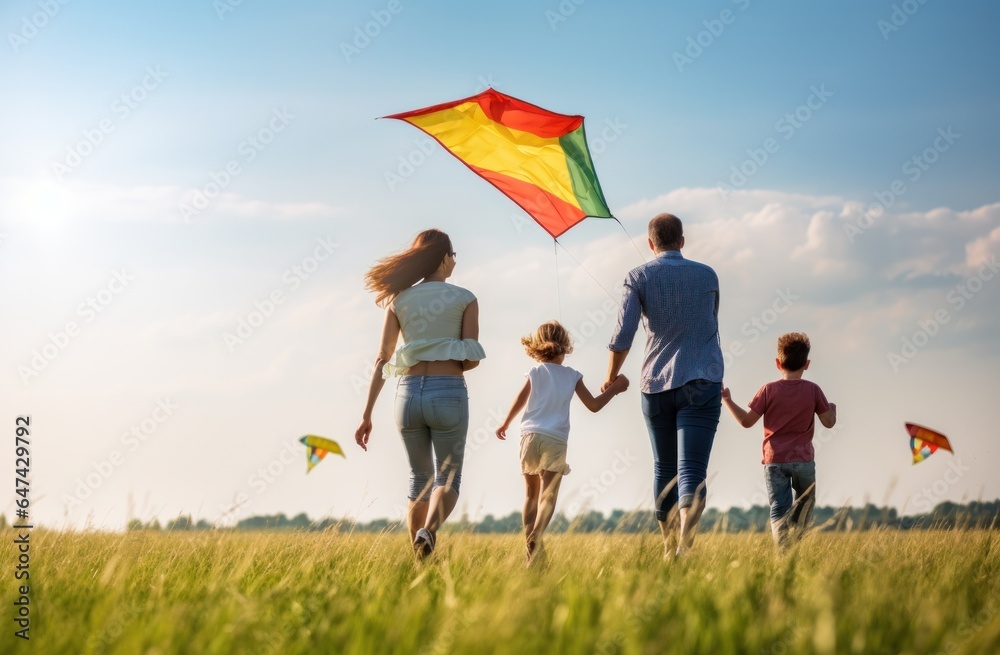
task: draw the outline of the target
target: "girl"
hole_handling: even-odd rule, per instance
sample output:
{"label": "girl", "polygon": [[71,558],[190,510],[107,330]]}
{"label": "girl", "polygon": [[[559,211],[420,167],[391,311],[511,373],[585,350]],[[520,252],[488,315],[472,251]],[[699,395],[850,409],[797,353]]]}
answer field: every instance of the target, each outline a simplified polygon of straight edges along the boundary
{"label": "girl", "polygon": [[513,418],[527,406],[520,425],[521,433],[520,456],[526,491],[523,517],[528,565],[541,549],[541,538],[553,515],[561,478],[570,472],[566,457],[569,428],[569,408],[574,392],[591,412],[597,412],[605,406],[611,398],[627,389],[628,379],[620,375],[608,389],[595,398],[582,381],[582,374],[562,364],[566,355],[573,351],[569,332],[555,320],[542,324],[532,335],[523,337],[521,341],[528,355],[539,363],[527,372],[525,382],[502,425],[496,431],[497,438],[506,440],[506,432]]}
{"label": "girl", "polygon": [[[410,465],[408,523],[410,539],[416,556],[423,559],[435,549],[437,530],[453,510],[458,498],[469,420],[468,393],[463,373],[477,366],[486,355],[479,343],[478,300],[469,290],[445,282],[456,266],[456,254],[446,233],[433,229],[421,232],[407,250],[380,260],[366,274],[366,288],[376,293],[376,303],[386,308],[377,359],[371,376],[365,409],[355,439],[365,451],[372,432],[372,410],[387,377],[401,375],[396,393],[395,419]],[[405,345],[395,350],[400,333]]]}

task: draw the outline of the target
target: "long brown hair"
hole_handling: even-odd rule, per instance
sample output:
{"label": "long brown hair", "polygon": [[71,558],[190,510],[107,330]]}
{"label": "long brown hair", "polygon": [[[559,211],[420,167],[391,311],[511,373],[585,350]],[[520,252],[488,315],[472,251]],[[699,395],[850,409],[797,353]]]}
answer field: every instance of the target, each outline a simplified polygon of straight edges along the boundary
{"label": "long brown hair", "polygon": [[452,252],[452,244],[447,234],[437,229],[429,229],[418,234],[410,247],[406,250],[381,259],[365,274],[365,289],[376,293],[376,304],[383,306],[398,294],[434,273],[441,264],[445,256]]}

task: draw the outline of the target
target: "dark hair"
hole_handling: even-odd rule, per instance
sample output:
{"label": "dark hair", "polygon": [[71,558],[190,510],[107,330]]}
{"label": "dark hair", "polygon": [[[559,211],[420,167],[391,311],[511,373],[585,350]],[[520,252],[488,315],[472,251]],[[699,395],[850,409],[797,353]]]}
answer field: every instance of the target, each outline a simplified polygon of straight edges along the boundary
{"label": "dark hair", "polygon": [[539,326],[533,334],[521,338],[521,342],[529,356],[537,361],[544,362],[550,362],[562,355],[571,353],[573,349],[570,335],[566,328],[556,321],[550,321]]}
{"label": "dark hair", "polygon": [[380,259],[365,275],[365,289],[376,293],[376,302],[380,307],[392,301],[400,292],[412,286],[434,273],[441,264],[445,256],[452,252],[452,244],[447,234],[437,229],[429,229],[418,234],[409,248],[402,252]]}
{"label": "dark hair", "polygon": [[808,336],[803,333],[794,332],[785,334],[779,337],[777,350],[780,366],[787,371],[797,371],[803,368],[806,364],[810,350],[810,342]]}
{"label": "dark hair", "polygon": [[648,236],[659,251],[674,250],[680,249],[681,243],[683,236],[683,228],[681,220],[673,214],[667,213],[661,213],[651,219],[648,225]]}

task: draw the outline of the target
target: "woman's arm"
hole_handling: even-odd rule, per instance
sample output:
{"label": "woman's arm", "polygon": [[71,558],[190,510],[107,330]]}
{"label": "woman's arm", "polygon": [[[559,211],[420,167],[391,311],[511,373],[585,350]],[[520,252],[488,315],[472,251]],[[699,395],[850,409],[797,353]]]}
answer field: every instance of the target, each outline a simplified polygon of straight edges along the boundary
{"label": "woman's arm", "polygon": [[506,440],[506,432],[510,425],[514,417],[518,415],[524,408],[530,394],[530,380],[526,380],[525,383],[515,399],[503,423],[496,431],[496,436],[502,440]]}
{"label": "woman's arm", "polygon": [[378,355],[372,371],[362,422],[356,432],[356,442],[366,451],[372,428],[371,418],[375,403],[384,385],[382,374],[383,367],[392,357],[400,332],[400,326],[397,318],[391,308],[387,308],[384,319],[382,330]]}
{"label": "woman's arm", "polygon": [[[474,299],[465,309],[463,315],[461,333],[461,339],[469,339],[478,340],[479,336],[479,315],[478,300]],[[463,371],[472,369],[478,366],[480,362],[477,360],[466,360],[461,363]]]}

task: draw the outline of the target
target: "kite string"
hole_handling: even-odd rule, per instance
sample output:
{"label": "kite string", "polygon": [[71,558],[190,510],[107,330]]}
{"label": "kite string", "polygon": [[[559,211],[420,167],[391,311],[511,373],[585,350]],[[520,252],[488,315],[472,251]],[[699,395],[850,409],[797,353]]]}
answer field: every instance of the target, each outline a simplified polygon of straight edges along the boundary
{"label": "kite string", "polygon": [[557,297],[557,302],[558,314],[560,321],[562,320],[561,299],[559,280],[558,250],[557,243],[558,243],[554,238],[554,250],[555,272],[555,277]]}
{"label": "kite string", "polygon": [[619,219],[615,216],[611,216],[619,225],[625,234],[629,241],[636,251],[640,258],[644,263],[647,261],[645,256],[640,250]]}
{"label": "kite string", "polygon": [[594,282],[611,300],[617,303],[619,301],[608,291],[603,286],[590,271],[585,268],[572,254],[567,248],[556,239],[553,241],[564,250],[570,257]]}

